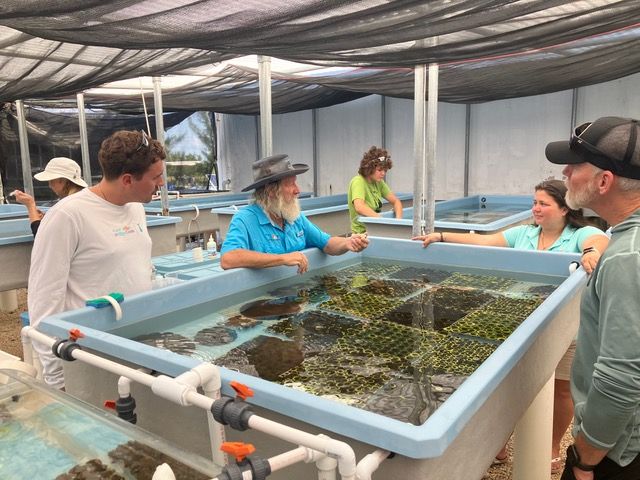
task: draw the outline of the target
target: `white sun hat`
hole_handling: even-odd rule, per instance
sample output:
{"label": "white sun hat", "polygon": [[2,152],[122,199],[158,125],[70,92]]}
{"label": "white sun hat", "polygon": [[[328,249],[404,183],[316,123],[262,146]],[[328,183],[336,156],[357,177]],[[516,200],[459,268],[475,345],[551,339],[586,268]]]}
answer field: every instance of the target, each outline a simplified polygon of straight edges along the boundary
{"label": "white sun hat", "polygon": [[48,162],[43,171],[34,175],[34,178],[40,181],[47,181],[61,178],[65,178],[82,187],[88,187],[87,183],[82,179],[80,166],[73,160],[65,157],[55,157]]}

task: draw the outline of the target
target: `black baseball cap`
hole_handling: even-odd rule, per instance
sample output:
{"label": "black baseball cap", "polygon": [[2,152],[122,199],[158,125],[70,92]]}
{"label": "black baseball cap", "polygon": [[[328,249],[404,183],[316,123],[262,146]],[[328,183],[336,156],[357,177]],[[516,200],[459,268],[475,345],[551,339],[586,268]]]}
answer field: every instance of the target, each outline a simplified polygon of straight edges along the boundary
{"label": "black baseball cap", "polygon": [[622,177],[634,179],[640,179],[640,155],[637,151],[640,123],[634,119],[615,117],[602,117],[592,122],[583,124],[575,129],[569,141],[550,142],[545,149],[545,155],[550,162],[557,164],[575,164],[587,162]]}

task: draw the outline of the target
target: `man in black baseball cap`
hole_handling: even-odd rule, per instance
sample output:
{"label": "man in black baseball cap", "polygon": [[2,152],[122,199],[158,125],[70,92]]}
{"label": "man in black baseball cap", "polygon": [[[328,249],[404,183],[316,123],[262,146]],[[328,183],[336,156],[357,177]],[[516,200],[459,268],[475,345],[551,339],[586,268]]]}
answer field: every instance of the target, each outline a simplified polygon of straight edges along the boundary
{"label": "man in black baseball cap", "polygon": [[581,318],[571,379],[571,389],[575,406],[574,431],[575,443],[568,448],[566,465],[561,480],[640,480],[640,353],[640,125],[637,120],[617,117],[604,117],[576,128],[569,141],[553,142],[547,145],[546,156],[553,163],[566,165],[563,171],[568,189],[566,200],[571,208],[589,207],[613,226],[611,240],[589,281],[581,301]]}

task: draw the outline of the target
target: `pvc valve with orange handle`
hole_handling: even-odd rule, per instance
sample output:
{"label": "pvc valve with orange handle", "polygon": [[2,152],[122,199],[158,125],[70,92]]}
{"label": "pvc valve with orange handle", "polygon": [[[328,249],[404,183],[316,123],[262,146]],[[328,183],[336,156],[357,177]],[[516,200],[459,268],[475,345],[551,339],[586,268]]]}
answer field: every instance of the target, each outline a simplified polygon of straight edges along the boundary
{"label": "pvc valve with orange handle", "polygon": [[241,462],[249,455],[255,452],[255,448],[252,444],[248,444],[241,442],[225,442],[221,445],[220,449],[224,452],[235,457],[237,463]]}
{"label": "pvc valve with orange handle", "polygon": [[252,389],[245,385],[235,381],[231,381],[230,386],[234,389],[236,393],[236,397],[241,399],[243,401],[250,397],[254,396]]}
{"label": "pvc valve with orange handle", "polygon": [[86,337],[85,336],[79,329],[75,328],[69,330],[69,339],[75,342],[76,341],[80,338]]}

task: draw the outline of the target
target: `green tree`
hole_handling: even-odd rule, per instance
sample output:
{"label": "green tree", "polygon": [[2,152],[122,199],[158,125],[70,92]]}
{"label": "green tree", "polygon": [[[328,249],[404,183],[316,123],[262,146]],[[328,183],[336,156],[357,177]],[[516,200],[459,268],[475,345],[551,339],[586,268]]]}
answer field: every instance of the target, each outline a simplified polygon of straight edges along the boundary
{"label": "green tree", "polygon": [[214,112],[196,112],[189,120],[196,135],[204,146],[201,151],[204,161],[198,167],[197,172],[205,177],[205,187],[208,188],[209,182],[209,175],[215,175],[216,188],[219,188],[219,178],[217,160],[217,132]]}

